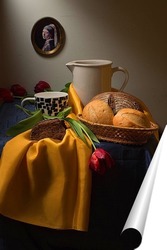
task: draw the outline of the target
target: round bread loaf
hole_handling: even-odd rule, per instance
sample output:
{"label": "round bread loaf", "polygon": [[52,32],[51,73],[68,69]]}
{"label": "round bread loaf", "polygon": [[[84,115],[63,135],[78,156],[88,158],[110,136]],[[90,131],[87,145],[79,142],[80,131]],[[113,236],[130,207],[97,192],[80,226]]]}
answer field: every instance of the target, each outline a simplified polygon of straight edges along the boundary
{"label": "round bread loaf", "polygon": [[113,123],[113,119],[114,115],[112,110],[109,105],[105,102],[101,100],[91,100],[84,108],[82,114],[83,119],[87,120],[91,122],[102,124],[112,125]]}
{"label": "round bread loaf", "polygon": [[104,92],[99,94],[95,96],[94,96],[92,100],[98,99],[101,100],[105,101],[111,108],[114,114],[115,115],[120,109],[127,108],[131,108],[136,110],[143,111],[142,107],[137,98],[134,96],[130,94],[123,92],[119,92],[119,91],[117,92]]}
{"label": "round bread loaf", "polygon": [[129,108],[126,108],[119,110],[115,116],[114,116],[113,120],[113,124],[114,126],[125,127],[144,128],[150,128],[151,125],[149,120],[146,115],[142,112],[141,111]]}

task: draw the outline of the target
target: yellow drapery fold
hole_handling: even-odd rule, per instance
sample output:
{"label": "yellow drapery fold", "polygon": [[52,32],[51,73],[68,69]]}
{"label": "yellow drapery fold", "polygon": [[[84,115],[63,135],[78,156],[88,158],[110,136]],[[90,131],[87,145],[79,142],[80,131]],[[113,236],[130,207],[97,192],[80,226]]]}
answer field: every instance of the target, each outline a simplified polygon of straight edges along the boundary
{"label": "yellow drapery fold", "polygon": [[60,229],[73,229],[86,231],[88,227],[89,217],[89,211],[91,187],[91,173],[88,167],[88,160],[91,154],[91,145],[89,147],[79,139],[76,136],[70,129],[67,128],[65,138],[61,141],[56,141],[48,138],[33,142],[29,140],[30,131],[27,131],[17,136],[8,142],[5,146],[2,155],[0,169],[0,213],[11,218],[21,221],[45,227]]}
{"label": "yellow drapery fold", "polygon": [[[31,224],[58,229],[71,229],[87,231],[89,220],[89,211],[91,191],[91,172],[88,167],[88,161],[92,152],[92,148],[89,141],[87,146],[81,139],[79,139],[71,129],[67,129],[64,137],[62,141],[47,138],[39,141],[30,141],[30,130],[23,133],[8,141],[3,150],[0,162],[0,213],[8,217]],[[72,117],[82,112],[82,105],[78,96],[71,83],[69,90],[69,104],[72,108]]]}
{"label": "yellow drapery fold", "polygon": [[76,115],[81,114],[83,109],[83,106],[81,101],[79,97],[74,88],[73,83],[71,83],[69,89],[68,93],[69,97],[69,106],[73,107],[72,108],[73,113]]}

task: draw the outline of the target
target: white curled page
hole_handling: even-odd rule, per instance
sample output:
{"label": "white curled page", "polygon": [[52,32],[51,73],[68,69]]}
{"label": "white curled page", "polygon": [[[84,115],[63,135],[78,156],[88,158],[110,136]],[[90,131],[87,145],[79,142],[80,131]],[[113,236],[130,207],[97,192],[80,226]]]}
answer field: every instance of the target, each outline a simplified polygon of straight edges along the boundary
{"label": "white curled page", "polygon": [[166,126],[160,140],[151,162],[141,186],[126,222],[121,235],[121,239],[124,249],[133,249],[138,248],[139,250],[158,249],[167,249],[166,231],[167,221],[167,126]]}

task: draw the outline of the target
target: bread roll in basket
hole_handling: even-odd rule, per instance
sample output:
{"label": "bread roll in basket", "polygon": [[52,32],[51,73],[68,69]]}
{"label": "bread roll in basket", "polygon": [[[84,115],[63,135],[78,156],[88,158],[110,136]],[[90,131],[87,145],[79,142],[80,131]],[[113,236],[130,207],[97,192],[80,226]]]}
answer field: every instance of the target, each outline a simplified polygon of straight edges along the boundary
{"label": "bread roll in basket", "polygon": [[147,142],[151,135],[158,131],[158,125],[151,121],[149,119],[145,114],[142,106],[138,99],[131,95],[126,93],[120,92],[106,92],[100,94],[96,96],[85,106],[81,115],[78,115],[79,120],[92,130],[92,131],[97,137],[100,140],[124,144],[135,145],[141,145],[147,143]]}

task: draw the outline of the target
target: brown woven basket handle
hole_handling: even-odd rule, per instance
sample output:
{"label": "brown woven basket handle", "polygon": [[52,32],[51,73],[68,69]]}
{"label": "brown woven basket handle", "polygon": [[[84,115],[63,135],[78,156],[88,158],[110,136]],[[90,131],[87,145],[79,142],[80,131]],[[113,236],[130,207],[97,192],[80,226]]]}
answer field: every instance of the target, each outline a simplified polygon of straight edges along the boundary
{"label": "brown woven basket handle", "polygon": [[129,79],[129,74],[127,70],[124,68],[119,66],[117,67],[112,68],[112,74],[116,73],[116,72],[120,71],[124,73],[125,77],[124,81],[120,89],[119,90],[119,91],[123,91],[127,84]]}

